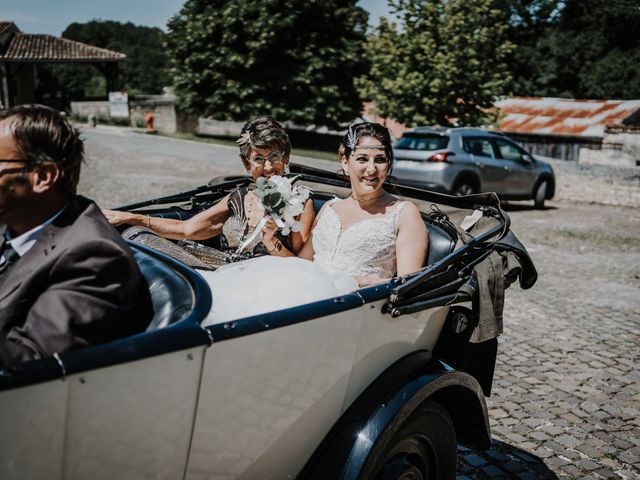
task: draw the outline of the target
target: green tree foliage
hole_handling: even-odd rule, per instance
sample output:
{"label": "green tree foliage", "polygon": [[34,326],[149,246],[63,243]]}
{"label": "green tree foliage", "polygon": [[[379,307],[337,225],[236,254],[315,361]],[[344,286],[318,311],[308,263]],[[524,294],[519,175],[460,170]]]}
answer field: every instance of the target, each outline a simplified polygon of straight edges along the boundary
{"label": "green tree foliage", "polygon": [[550,56],[549,48],[541,44],[540,40],[550,33],[557,23],[564,0],[505,0],[505,8],[509,13],[510,17],[507,32],[508,39],[516,46],[513,50],[508,62],[512,77],[512,82],[509,88],[513,94],[523,96],[538,94],[551,82],[555,80],[554,67],[555,63]]}
{"label": "green tree foliage", "polygon": [[544,1],[510,0],[512,12],[530,7],[534,13],[531,20],[514,16],[510,33],[511,39],[517,46],[512,64],[514,77],[513,92],[518,95],[556,96],[573,98],[628,99],[640,99],[640,2],[636,0],[582,0]]}
{"label": "green tree foliage", "polygon": [[[163,46],[164,34],[160,29],[113,21],[94,20],[86,23],[72,23],[63,32],[62,37],[127,54],[127,58],[119,63],[119,75],[120,87],[131,94],[155,94],[162,93],[162,87],[169,85],[168,69],[169,59]],[[105,77],[97,68],[86,64],[53,64],[39,70],[40,83],[38,92],[43,96],[65,96],[72,99],[94,96],[104,96],[106,87]]]}
{"label": "green tree foliage", "polygon": [[548,48],[555,63],[556,77],[549,89],[550,94],[580,98],[640,98],[640,2],[636,0],[567,0],[556,29],[540,43]]}
{"label": "green tree foliage", "polygon": [[383,20],[368,40],[367,53],[373,64],[370,74],[360,81],[363,97],[375,101],[378,114],[394,118],[407,124],[474,125],[491,121],[485,110],[491,108],[496,96],[504,93],[509,76],[506,60],[512,46],[505,38],[508,18],[500,0],[390,0],[390,5],[398,12],[399,26]]}
{"label": "green tree foliage", "polygon": [[174,63],[172,73],[175,91],[180,105],[184,110],[220,119],[245,120],[250,117],[265,114],[303,124],[335,125],[353,119],[361,111],[361,102],[353,80],[369,68],[363,51],[368,14],[361,8],[356,6],[357,0],[187,0],[182,10],[168,22],[167,46]]}

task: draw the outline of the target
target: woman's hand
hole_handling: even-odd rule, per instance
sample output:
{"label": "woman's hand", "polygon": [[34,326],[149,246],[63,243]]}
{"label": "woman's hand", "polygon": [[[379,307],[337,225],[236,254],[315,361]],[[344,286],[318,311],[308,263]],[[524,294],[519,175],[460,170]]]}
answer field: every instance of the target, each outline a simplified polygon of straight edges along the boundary
{"label": "woman's hand", "polygon": [[278,227],[276,223],[273,218],[269,218],[269,219],[263,227],[262,230],[262,242],[267,248],[269,250],[273,249],[275,242],[275,236],[278,230]]}
{"label": "woman's hand", "polygon": [[128,223],[131,218],[131,214],[128,212],[118,211],[103,209],[102,212],[105,216],[111,225],[117,226]]}

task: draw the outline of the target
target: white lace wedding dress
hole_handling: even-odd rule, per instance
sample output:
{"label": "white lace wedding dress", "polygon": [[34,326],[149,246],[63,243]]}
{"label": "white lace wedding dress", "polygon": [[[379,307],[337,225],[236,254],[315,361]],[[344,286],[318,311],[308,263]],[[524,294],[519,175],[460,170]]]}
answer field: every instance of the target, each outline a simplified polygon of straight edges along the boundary
{"label": "white lace wedding dress", "polygon": [[353,276],[367,276],[381,278],[390,278],[396,274],[396,240],[398,215],[406,202],[402,202],[385,215],[372,217],[358,222],[343,230],[339,216],[331,207],[335,199],[324,207],[313,230],[314,262],[293,257],[286,258],[269,256],[260,257],[224,266],[213,272],[200,271],[210,285],[213,298],[212,309],[203,323],[204,326],[287,308],[342,295],[357,289],[359,285]]}

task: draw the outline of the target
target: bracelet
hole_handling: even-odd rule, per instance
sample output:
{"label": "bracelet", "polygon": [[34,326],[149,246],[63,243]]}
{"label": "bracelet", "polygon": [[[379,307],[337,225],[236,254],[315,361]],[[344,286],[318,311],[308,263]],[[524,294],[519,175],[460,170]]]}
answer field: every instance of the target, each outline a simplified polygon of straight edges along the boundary
{"label": "bracelet", "polygon": [[276,240],[274,244],[274,248],[271,250],[270,251],[267,246],[267,252],[271,254],[277,251],[279,252],[281,250],[282,246],[281,242],[278,240]]}
{"label": "bracelet", "polygon": [[148,215],[146,216],[147,220],[147,228],[150,229],[151,223],[151,217]]}

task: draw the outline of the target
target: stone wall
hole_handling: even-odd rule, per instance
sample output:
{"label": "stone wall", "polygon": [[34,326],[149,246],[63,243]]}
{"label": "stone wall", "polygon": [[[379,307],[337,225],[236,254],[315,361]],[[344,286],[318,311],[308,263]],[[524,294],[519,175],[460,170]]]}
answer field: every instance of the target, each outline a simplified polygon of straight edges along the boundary
{"label": "stone wall", "polygon": [[172,134],[177,132],[177,125],[175,105],[175,97],[167,95],[159,95],[157,96],[134,97],[129,100],[130,122],[133,127],[142,128],[146,127],[145,117],[148,112],[153,113],[154,119],[154,128],[160,132]]}
{"label": "stone wall", "polygon": [[640,208],[640,167],[625,167],[595,164],[582,164],[549,158],[545,158],[553,167],[556,179],[556,189],[554,200],[563,200],[575,202],[604,204],[609,205],[636,207]]}
{"label": "stone wall", "polygon": [[71,102],[71,114],[78,117],[86,118],[93,114],[96,118],[105,117],[109,117],[110,111],[109,102],[105,100],[106,101],[87,101]]}
{"label": "stone wall", "polygon": [[633,167],[640,166],[640,129],[629,129],[625,130],[617,129],[611,129],[606,132],[601,146],[583,146],[580,150],[579,162],[582,164],[598,164],[623,167]]}
{"label": "stone wall", "polygon": [[242,128],[245,122],[238,122],[215,120],[213,119],[200,117],[198,120],[198,125],[195,133],[200,135],[223,136],[230,136],[235,137],[239,136]]}
{"label": "stone wall", "polygon": [[[155,96],[145,96],[131,97],[129,100],[129,126],[136,128],[146,128],[145,115],[151,111],[154,116],[154,128],[159,131],[165,133],[176,133],[177,129],[177,124],[175,106],[175,97],[167,95],[159,95]],[[71,102],[71,112],[74,117],[87,118],[91,115],[95,116],[99,123],[104,122],[109,122],[110,116],[110,107],[108,101],[83,101],[79,102]]]}

